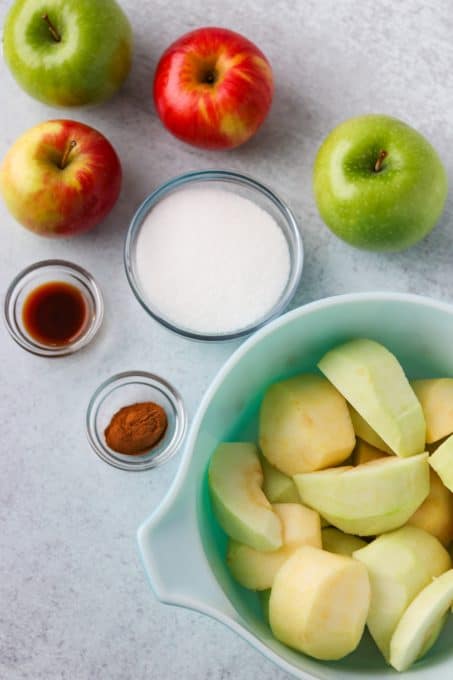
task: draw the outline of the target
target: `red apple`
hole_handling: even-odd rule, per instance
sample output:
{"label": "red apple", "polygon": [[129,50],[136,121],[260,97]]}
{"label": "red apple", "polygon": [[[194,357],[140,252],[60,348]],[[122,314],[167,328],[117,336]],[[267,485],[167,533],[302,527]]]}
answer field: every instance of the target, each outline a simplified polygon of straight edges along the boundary
{"label": "red apple", "polygon": [[51,237],[70,236],[91,229],[105,218],[117,200],[120,191],[122,175],[120,161],[110,142],[98,131],[79,122],[68,120],[52,120],[38,125],[25,132],[12,146],[7,153],[0,168],[0,191],[10,212],[23,226],[40,235]]}
{"label": "red apple", "polygon": [[255,133],[263,122],[270,108],[273,94],[273,79],[271,67],[265,56],[254,44],[238,33],[222,28],[207,27],[198,29],[181,37],[164,52],[157,67],[154,83],[154,99],[158,113],[165,127],[178,138],[195,146],[211,149],[229,149],[244,143]]}

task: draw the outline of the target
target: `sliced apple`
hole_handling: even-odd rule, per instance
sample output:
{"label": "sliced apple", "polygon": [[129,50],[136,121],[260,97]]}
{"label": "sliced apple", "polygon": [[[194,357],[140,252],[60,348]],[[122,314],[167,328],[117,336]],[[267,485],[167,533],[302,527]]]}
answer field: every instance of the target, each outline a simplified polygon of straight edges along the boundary
{"label": "sliced apple", "polygon": [[324,550],[334,553],[351,557],[354,552],[366,546],[366,542],[358,537],[343,532],[333,527],[330,527],[322,529],[322,545]]}
{"label": "sliced apple", "polygon": [[429,459],[429,463],[434,470],[436,471],[444,485],[451,491],[453,491],[453,435],[452,435],[436,449]]}
{"label": "sliced apple", "polygon": [[275,637],[288,646],[318,659],[327,660],[337,660],[352,652],[358,645],[362,636],[370,604],[370,588],[367,570],[363,564],[351,558],[333,554],[307,545],[298,549],[283,565],[276,575],[269,602],[269,618],[272,631]]}
{"label": "sliced apple", "polygon": [[435,577],[450,569],[451,563],[449,554],[437,539],[430,534],[415,527],[405,526],[395,531],[382,535],[362,549],[354,552],[353,557],[367,566],[371,587],[371,604],[367,622],[370,633],[387,661],[390,656],[390,641],[397,625],[405,610],[422,589]]}
{"label": "sliced apple", "polygon": [[384,441],[370,426],[358,412],[350,405],[349,406],[351,419],[356,436],[373,447],[381,451],[390,454],[394,454],[391,449]]}
{"label": "sliced apple", "polygon": [[300,498],[293,479],[289,477],[268,463],[264,456],[260,456],[264,477],[263,491],[268,499],[271,503],[300,503]]}
{"label": "sliced apple", "polygon": [[[449,570],[441,575],[423,589],[411,603],[402,616],[391,639],[390,648],[390,663],[397,671],[405,671],[419,658],[428,652],[436,640],[441,631],[447,613],[453,600],[453,570]],[[432,635],[434,629],[437,635]]]}
{"label": "sliced apple", "polygon": [[440,540],[444,546],[449,546],[453,539],[453,495],[443,483],[435,471],[431,468],[430,473],[430,493],[422,504],[408,521],[409,525],[418,527],[430,533]]}
{"label": "sliced apple", "polygon": [[346,533],[363,536],[373,536],[399,527],[406,523],[427,496],[429,492],[429,475],[428,454],[424,453],[408,458],[401,458],[390,456],[355,467],[341,467],[317,472],[295,475],[294,479],[303,503],[316,510],[334,526]]}
{"label": "sliced apple", "polygon": [[285,561],[293,554],[295,550],[303,545],[309,545],[322,548],[320,518],[318,513],[299,504],[275,504],[273,507],[282,524],[283,545],[279,550],[268,552],[259,551],[233,540],[229,542],[227,554],[227,562],[230,570],[235,579],[243,586],[250,589],[259,591],[271,588],[276,574]]}
{"label": "sliced apple", "polygon": [[355,447],[352,458],[352,462],[355,466],[368,463],[377,460],[387,457],[388,454],[384,453],[383,451],[376,448],[367,442],[360,439],[357,439],[356,447]]}
{"label": "sliced apple", "polygon": [[397,455],[405,457],[419,453],[424,450],[426,428],[422,408],[397,359],[380,343],[367,339],[356,339],[345,343],[328,352],[321,360],[318,365],[321,371],[343,395],[369,425]]}
{"label": "sliced apple", "polygon": [[453,378],[438,378],[436,379],[423,379],[411,381],[412,387],[422,407],[426,423],[426,439],[427,443],[433,443],[453,433]]}
{"label": "sliced apple", "polygon": [[211,459],[208,474],[209,485],[214,512],[220,525],[230,537],[258,550],[276,550],[282,546],[282,530],[280,520],[262,491],[263,476],[256,445],[249,443],[225,443],[218,446]]}
{"label": "sliced apple", "polygon": [[259,442],[263,454],[271,464],[285,474],[291,476],[297,473],[317,470],[338,464],[346,460],[354,448],[355,436],[346,402],[340,394],[323,376],[305,374],[273,384],[266,392],[260,409]]}

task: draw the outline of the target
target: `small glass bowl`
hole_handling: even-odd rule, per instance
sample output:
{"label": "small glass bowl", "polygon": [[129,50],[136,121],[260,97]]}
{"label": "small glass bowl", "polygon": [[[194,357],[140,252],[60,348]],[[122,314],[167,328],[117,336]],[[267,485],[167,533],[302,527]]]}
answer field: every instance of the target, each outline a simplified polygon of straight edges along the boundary
{"label": "small glass bowl", "polygon": [[[22,271],[13,279],[6,293],[4,304],[4,316],[7,328],[13,339],[24,349],[33,354],[50,358],[66,356],[80,350],[91,342],[101,326],[104,312],[104,305],[102,296],[99,286],[89,272],[77,265],[63,260],[45,260],[33,264]],[[54,281],[63,281],[76,287],[83,296],[86,302],[88,311],[86,324],[80,333],[70,342],[61,346],[53,346],[41,343],[31,336],[27,331],[24,325],[22,315],[24,303],[29,294],[39,286]]]}
{"label": "small glass bowl", "polygon": [[[187,338],[203,341],[220,341],[236,339],[250,334],[281,314],[285,310],[296,291],[302,273],[304,252],[302,240],[295,216],[285,203],[266,186],[247,176],[224,170],[207,170],[184,174],[168,181],[147,197],[138,209],[130,224],[125,243],[124,258],[126,274],[132,290],[138,301],[150,316],[169,329]],[[263,317],[244,327],[230,332],[210,334],[202,333],[177,325],[172,321],[165,317],[147,300],[145,292],[142,290],[137,272],[136,257],[136,247],[140,229],[145,219],[159,201],[174,192],[201,183],[210,187],[230,191],[249,199],[265,210],[275,219],[287,241],[290,260],[290,269],[288,279],[277,302]]]}
{"label": "small glass bowl", "polygon": [[[119,469],[137,471],[147,470],[158,466],[169,460],[177,451],[183,440],[187,427],[187,419],[182,399],[178,392],[165,380],[148,372],[138,371],[129,371],[114,375],[99,386],[94,393],[88,405],[86,423],[88,439],[95,453],[105,462]],[[106,443],[104,432],[114,414],[125,406],[146,401],[151,401],[163,407],[167,415],[168,425],[163,437],[150,451],[143,454],[124,455],[113,450]]]}

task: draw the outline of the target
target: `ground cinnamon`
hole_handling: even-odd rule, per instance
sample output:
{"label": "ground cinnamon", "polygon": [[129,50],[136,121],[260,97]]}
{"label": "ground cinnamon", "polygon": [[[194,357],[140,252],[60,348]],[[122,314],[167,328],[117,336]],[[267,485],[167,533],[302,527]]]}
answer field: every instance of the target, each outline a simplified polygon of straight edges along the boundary
{"label": "ground cinnamon", "polygon": [[104,433],[107,445],[115,451],[128,455],[134,455],[144,453],[157,444],[164,434],[167,427],[167,417],[164,409],[159,405],[153,402],[142,402],[123,407],[118,412],[114,414]]}

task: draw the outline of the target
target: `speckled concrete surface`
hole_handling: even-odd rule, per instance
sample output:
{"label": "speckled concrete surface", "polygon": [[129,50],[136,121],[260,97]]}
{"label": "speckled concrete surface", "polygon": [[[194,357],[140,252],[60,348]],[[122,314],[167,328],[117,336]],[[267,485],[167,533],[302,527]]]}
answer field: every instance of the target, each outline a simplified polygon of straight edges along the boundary
{"label": "speckled concrete surface", "polygon": [[[0,405],[1,443],[0,472],[0,676],[4,680],[253,680],[282,680],[285,676],[235,635],[214,622],[190,612],[158,604],[149,590],[135,550],[135,527],[161,500],[177,470],[179,457],[158,471],[135,475],[113,470],[97,459],[87,445],[84,429],[85,406],[95,386],[111,373],[136,367],[163,374],[181,390],[191,416],[208,383],[235,345],[201,346],[173,336],[147,318],[130,294],[122,266],[122,244],[127,225],[138,203],[158,184],[176,174],[196,168],[226,167],[249,173],[266,182],[285,198],[299,216],[306,248],[305,272],[293,306],[330,294],[375,289],[418,292],[446,300],[452,299],[453,209],[451,196],[442,222],[423,243],[403,254],[381,255],[357,252],[330,235],[317,217],[311,190],[311,168],[315,151],[328,130],[343,119],[365,112],[384,112],[398,116],[421,130],[437,146],[452,177],[453,9],[450,0],[358,0],[252,1],[155,0],[151,3],[123,0],[136,34],[134,69],[122,93],[101,108],[62,112],[33,101],[19,89],[1,63],[0,151],[1,155],[22,131],[43,120],[66,115],[100,128],[115,144],[123,161],[125,176],[123,196],[108,220],[93,233],[62,243],[39,239],[17,226],[1,205],[0,279],[2,292],[18,270],[36,260],[61,256],[83,265],[95,274],[106,295],[106,321],[99,339],[83,353],[55,362],[26,355],[0,329]],[[150,94],[154,66],[163,48],[184,31],[205,24],[228,26],[244,33],[262,47],[274,66],[276,84],[275,105],[262,131],[244,148],[228,153],[204,153],[184,146],[165,133],[152,108]],[[0,20],[4,18],[9,2],[1,1]]]}

